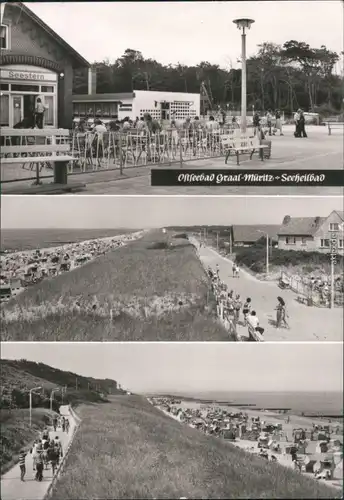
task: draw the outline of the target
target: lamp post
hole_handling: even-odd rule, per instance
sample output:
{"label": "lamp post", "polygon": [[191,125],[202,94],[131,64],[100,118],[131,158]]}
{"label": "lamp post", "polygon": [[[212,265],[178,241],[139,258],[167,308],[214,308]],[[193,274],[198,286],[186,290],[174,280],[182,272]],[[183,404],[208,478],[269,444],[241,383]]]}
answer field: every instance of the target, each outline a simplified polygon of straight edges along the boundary
{"label": "lamp post", "polygon": [[52,405],[53,401],[54,393],[59,391],[61,390],[60,388],[56,388],[52,390],[50,396],[50,411],[52,411]]}
{"label": "lamp post", "polygon": [[270,273],[269,272],[269,237],[268,233],[260,230],[257,230],[257,232],[259,232],[265,235],[266,237],[266,274]]}
{"label": "lamp post", "polygon": [[242,18],[243,19],[236,19],[233,21],[237,26],[238,29],[242,30],[242,52],[241,56],[242,62],[242,71],[241,94],[241,131],[246,133],[246,117],[247,95],[246,68],[246,34],[245,30],[250,29],[251,24],[253,24],[255,20]]}
{"label": "lamp post", "polygon": [[42,387],[36,387],[29,390],[29,425],[31,428],[32,424],[32,394],[34,391],[42,389]]}

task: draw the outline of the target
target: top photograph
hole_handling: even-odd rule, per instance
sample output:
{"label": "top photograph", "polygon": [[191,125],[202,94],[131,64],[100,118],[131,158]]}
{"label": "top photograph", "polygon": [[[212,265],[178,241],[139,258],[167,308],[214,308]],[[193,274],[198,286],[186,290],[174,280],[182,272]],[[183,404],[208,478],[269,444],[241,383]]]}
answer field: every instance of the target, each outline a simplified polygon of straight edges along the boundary
{"label": "top photograph", "polygon": [[133,4],[129,2],[76,2],[40,3],[2,2],[1,7],[1,194],[58,194],[65,193],[99,195],[339,195],[343,194],[343,80],[344,76],[343,41],[343,1],[325,1],[301,2],[145,2]]}

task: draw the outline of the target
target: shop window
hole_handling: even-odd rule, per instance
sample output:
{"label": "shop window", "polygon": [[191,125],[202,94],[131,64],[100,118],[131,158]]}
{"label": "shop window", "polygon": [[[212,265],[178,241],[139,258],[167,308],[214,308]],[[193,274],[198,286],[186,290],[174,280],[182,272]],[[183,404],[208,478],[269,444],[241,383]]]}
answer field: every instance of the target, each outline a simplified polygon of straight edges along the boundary
{"label": "shop window", "polygon": [[41,86],[41,92],[44,93],[53,93],[54,91],[54,86]]}
{"label": "shop window", "polygon": [[3,90],[8,91],[9,89],[9,84],[0,84],[0,90]]}
{"label": "shop window", "polygon": [[0,95],[0,125],[3,126],[9,126],[9,95]]}
{"label": "shop window", "polygon": [[77,103],[73,103],[73,112],[74,116],[79,116],[79,104]]}
{"label": "shop window", "polygon": [[104,103],[102,104],[103,116],[106,117],[110,117],[110,107],[109,103]]}
{"label": "shop window", "polygon": [[84,103],[77,103],[78,105],[79,116],[81,117],[85,117],[86,115],[86,104]]}
{"label": "shop window", "polygon": [[110,103],[110,116],[114,118],[117,118],[118,114],[118,104],[116,103]]}
{"label": "shop window", "polygon": [[44,116],[44,124],[47,126],[53,126],[54,124],[54,96],[45,96],[44,99],[44,104],[46,108],[46,110]]}
{"label": "shop window", "polygon": [[102,115],[102,105],[101,103],[97,103],[95,106],[95,116],[97,117],[101,117]]}
{"label": "shop window", "polygon": [[88,104],[87,107],[87,116],[92,117],[94,116],[95,112],[95,105],[93,104]]}
{"label": "shop window", "polygon": [[0,32],[0,39],[1,49],[9,49],[9,33],[8,26],[4,25],[1,25]]}
{"label": "shop window", "polygon": [[35,92],[39,93],[39,85],[21,84],[11,84],[11,89],[12,91],[27,92]]}

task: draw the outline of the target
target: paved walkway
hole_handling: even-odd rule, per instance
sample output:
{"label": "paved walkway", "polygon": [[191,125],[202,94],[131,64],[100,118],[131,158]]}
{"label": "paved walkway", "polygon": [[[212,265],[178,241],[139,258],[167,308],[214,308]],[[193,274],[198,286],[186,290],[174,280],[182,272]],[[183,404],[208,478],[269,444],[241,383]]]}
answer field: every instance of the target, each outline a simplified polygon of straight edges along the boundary
{"label": "paved walkway", "polygon": [[[104,171],[71,176],[70,180],[86,183],[87,187],[79,194],[168,195],[229,195],[281,195],[343,195],[343,188],[333,187],[230,187],[223,186],[217,187],[189,187],[185,186],[169,187],[150,187],[150,167],[138,167],[124,170],[124,175],[120,176],[118,171]],[[327,127],[308,127],[308,138],[302,139],[295,139],[293,135],[294,126],[285,126],[284,137],[272,136],[272,158],[262,163],[256,156],[251,162],[247,157],[243,157],[239,168],[248,169],[270,170],[285,169],[299,170],[330,169],[343,169],[343,143],[341,131],[334,131],[332,136],[328,136]],[[224,158],[189,161],[183,164],[185,169],[206,169],[228,168],[228,172],[236,168],[235,159],[230,159],[226,168],[224,162]],[[11,165],[3,165],[1,169],[2,179],[7,179],[11,174]],[[3,194],[14,186],[27,185],[27,181],[2,185]],[[180,168],[177,162],[173,167],[163,165],[162,168]],[[21,171],[18,175],[27,175],[28,171]]]}
{"label": "paved walkway", "polygon": [[[206,267],[210,266],[214,269],[219,264],[220,278],[227,285],[229,290],[233,289],[235,293],[239,293],[243,301],[249,296],[252,300],[252,310],[256,310],[261,326],[265,328],[264,341],[343,341],[343,308],[330,309],[306,306],[297,302],[295,293],[290,290],[280,290],[275,282],[260,281],[249,273],[241,269],[239,278],[232,278],[232,261],[221,256],[213,249],[206,247],[199,248],[200,258]],[[286,302],[289,315],[290,329],[282,328],[277,329],[275,325],[277,296],[282,296]],[[238,326],[238,333],[244,336],[247,335],[247,327]]]}
{"label": "paved walkway", "polygon": [[[19,464],[17,464],[1,477],[1,500],[40,500],[44,498],[51,483],[53,478],[51,467],[43,472],[44,478],[42,482],[39,482],[34,479],[33,464],[32,454],[28,453],[26,457],[26,474],[24,483],[20,479],[20,469]],[[60,414],[69,418],[70,424],[69,434],[65,433],[60,430],[55,431],[50,431],[50,438],[53,439],[56,435],[60,438],[64,452],[64,454],[72,437],[74,429],[76,424],[73,417],[69,412],[68,406],[60,406]]]}

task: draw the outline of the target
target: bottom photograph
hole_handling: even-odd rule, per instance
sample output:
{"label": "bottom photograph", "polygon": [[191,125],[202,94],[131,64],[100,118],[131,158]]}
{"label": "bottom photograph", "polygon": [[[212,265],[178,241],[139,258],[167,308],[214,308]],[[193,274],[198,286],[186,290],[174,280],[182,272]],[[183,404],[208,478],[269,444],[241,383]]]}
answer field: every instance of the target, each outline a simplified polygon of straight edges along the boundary
{"label": "bottom photograph", "polygon": [[254,344],[190,343],[2,343],[1,348],[2,399],[1,406],[1,500],[64,499],[139,499],[322,498],[342,498],[343,476],[343,349],[340,343]]}

